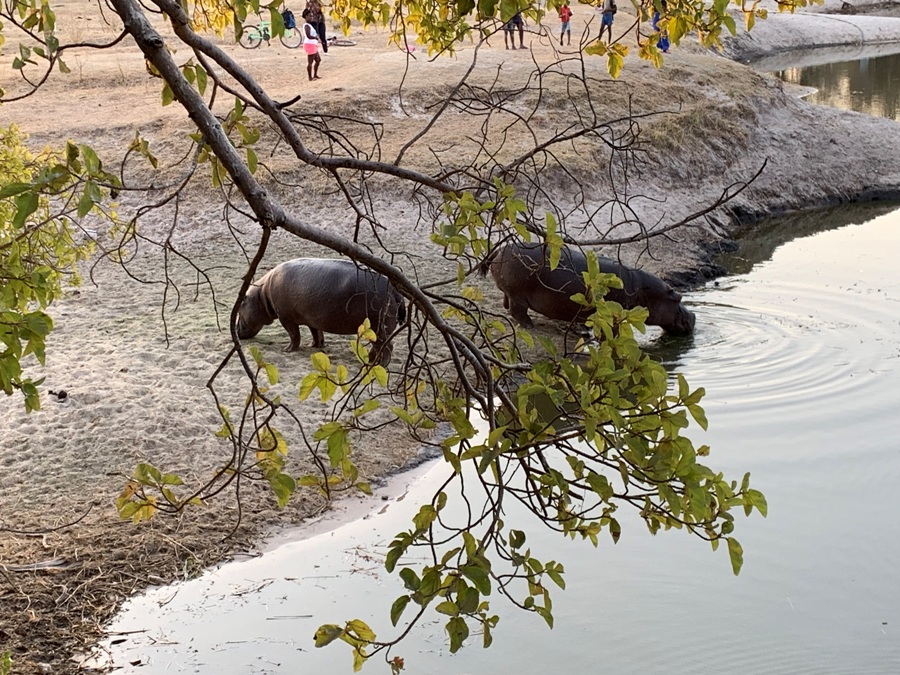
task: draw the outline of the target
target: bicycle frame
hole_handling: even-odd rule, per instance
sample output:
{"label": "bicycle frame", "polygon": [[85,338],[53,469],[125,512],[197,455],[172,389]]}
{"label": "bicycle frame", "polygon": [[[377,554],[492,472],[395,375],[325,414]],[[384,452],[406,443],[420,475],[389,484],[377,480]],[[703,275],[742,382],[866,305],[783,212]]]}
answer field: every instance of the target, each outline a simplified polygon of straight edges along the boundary
{"label": "bicycle frame", "polygon": [[[241,34],[238,41],[241,46],[247,49],[252,49],[257,48],[264,40],[268,45],[272,38],[271,21],[260,19],[259,24],[245,23]],[[281,42],[285,47],[293,49],[299,47],[303,40],[303,35],[299,28],[296,27],[291,29],[285,28],[284,34],[279,38]]]}

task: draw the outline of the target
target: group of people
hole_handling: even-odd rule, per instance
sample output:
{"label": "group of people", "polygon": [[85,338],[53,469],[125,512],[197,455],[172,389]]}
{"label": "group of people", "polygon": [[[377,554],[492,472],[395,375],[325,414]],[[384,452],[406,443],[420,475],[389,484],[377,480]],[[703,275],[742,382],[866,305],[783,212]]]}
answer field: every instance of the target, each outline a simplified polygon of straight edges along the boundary
{"label": "group of people", "polygon": [[[614,0],[604,0],[601,11],[601,23],[600,34],[598,39],[602,39],[605,30],[608,30],[608,42],[612,43],[612,27],[615,13],[617,12],[617,7]],[[571,46],[571,25],[570,23],[573,13],[566,0],[559,11],[559,17],[561,22],[560,39],[560,45],[563,45],[564,36],[568,40],[566,44]]]}
{"label": "group of people", "polygon": [[[525,50],[524,41],[524,21],[521,13],[516,13],[504,26],[504,40],[506,49],[516,49],[514,31],[518,31],[520,48]],[[598,40],[602,40],[606,31],[608,43],[612,43],[612,28],[617,8],[615,0],[603,0],[601,11],[601,25]],[[571,45],[571,20],[573,13],[567,0],[566,0],[559,11],[559,18],[561,22],[560,39],[560,46],[567,39],[566,45]],[[666,31],[660,29],[659,24],[661,17],[660,11],[655,10],[652,19],[652,28],[660,34],[656,45],[662,52],[668,52],[669,42]],[[661,5],[664,12],[666,8],[666,2],[662,0]]]}
{"label": "group of people", "polygon": [[[321,61],[319,45],[326,54],[328,47],[325,31],[325,19],[320,0],[307,0],[306,8],[302,12],[303,23],[302,28],[304,50],[308,57],[307,70],[310,81],[320,79],[318,72]],[[524,20],[521,13],[516,13],[504,26],[504,41],[506,49],[516,49],[514,32],[518,32],[520,49],[526,49],[524,42]],[[605,31],[607,32],[608,43],[612,43],[612,28],[617,8],[615,0],[603,0],[601,12],[601,26],[598,40],[602,40]],[[567,37],[567,45],[571,45],[571,20],[573,13],[566,0],[558,12],[561,23],[560,46]],[[652,26],[660,35],[656,45],[662,52],[668,52],[669,42],[666,32],[658,26],[661,16],[659,11],[655,11],[652,18]],[[667,3],[663,0],[661,4],[664,11]]]}

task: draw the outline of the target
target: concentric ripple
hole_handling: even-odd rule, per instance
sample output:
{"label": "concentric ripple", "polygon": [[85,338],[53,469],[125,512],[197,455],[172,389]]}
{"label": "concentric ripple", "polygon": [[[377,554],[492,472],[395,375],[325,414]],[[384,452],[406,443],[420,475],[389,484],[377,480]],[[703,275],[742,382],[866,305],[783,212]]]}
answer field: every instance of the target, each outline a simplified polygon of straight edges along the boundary
{"label": "concentric ripple", "polygon": [[857,228],[845,228],[792,243],[776,253],[772,261],[756,267],[749,275],[722,279],[686,296],[686,302],[697,315],[696,334],[685,344],[676,344],[680,354],[661,348],[657,356],[674,371],[685,374],[693,386],[707,389],[706,405],[716,404],[728,409],[729,423],[751,422],[760,415],[794,416],[798,422],[816,420],[826,413],[849,414],[874,423],[900,408],[900,387],[896,386],[900,363],[900,275],[892,273],[900,248],[898,215],[881,217],[868,225],[870,238],[859,237]]}
{"label": "concentric ripple", "polygon": [[705,387],[712,398],[747,407],[752,414],[773,406],[812,407],[840,392],[843,397],[862,396],[865,388],[880,387],[879,373],[896,370],[900,348],[897,314],[891,315],[883,297],[834,292],[828,289],[809,286],[768,283],[764,286],[742,283],[711,288],[695,294],[691,308],[696,312],[698,328],[690,358],[692,377]]}

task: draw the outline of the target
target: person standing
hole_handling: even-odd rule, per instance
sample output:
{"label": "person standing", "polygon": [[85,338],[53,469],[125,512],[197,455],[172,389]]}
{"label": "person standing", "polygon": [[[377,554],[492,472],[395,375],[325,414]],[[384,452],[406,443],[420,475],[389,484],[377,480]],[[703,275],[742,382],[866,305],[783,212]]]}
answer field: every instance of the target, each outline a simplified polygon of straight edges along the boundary
{"label": "person standing", "polygon": [[604,32],[604,28],[608,30],[608,43],[612,43],[612,27],[614,18],[617,8],[614,0],[604,0],[602,7],[602,15],[600,33],[598,40],[602,40]]}
{"label": "person standing", "polygon": [[308,0],[306,7],[310,12],[310,22],[315,29],[321,42],[323,51],[327,54],[328,48],[325,32],[325,25],[324,12],[321,5],[320,0]]}
{"label": "person standing", "polygon": [[504,26],[504,37],[506,49],[516,49],[514,30],[518,29],[520,49],[527,49],[524,45],[524,20],[521,13],[516,13]]}
{"label": "person standing", "polygon": [[[657,48],[667,54],[670,46],[666,30],[660,30],[660,29],[658,24],[661,18],[660,11],[655,10],[652,19],[652,26],[655,31],[659,32],[660,36],[657,42]],[[665,0],[662,0],[661,5],[663,13],[667,8]]]}
{"label": "person standing", "polygon": [[564,34],[568,36],[568,45],[571,45],[571,37],[570,20],[573,14],[570,8],[567,0],[564,0],[564,4],[559,11],[559,16],[561,21],[560,44],[561,46],[563,43]]}
{"label": "person standing", "polygon": [[302,30],[304,40],[303,43],[304,50],[308,57],[307,71],[310,81],[320,79],[318,75],[318,69],[321,61],[321,57],[318,52],[319,36],[312,22],[312,13],[308,7],[302,11],[302,16],[304,23]]}

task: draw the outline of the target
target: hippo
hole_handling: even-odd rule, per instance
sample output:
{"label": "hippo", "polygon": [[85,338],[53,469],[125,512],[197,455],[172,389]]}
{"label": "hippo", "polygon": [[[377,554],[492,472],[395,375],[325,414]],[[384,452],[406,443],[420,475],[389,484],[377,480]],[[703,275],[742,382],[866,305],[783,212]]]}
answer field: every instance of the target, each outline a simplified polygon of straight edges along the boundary
{"label": "hippo", "polygon": [[386,366],[390,361],[392,351],[389,338],[398,324],[406,320],[406,310],[403,297],[384,276],[349,260],[309,258],[299,258],[279,264],[249,288],[238,310],[236,326],[238,337],[243,340],[253,337],[265,326],[278,319],[292,340],[285,351],[298,351],[301,341],[300,326],[308,326],[312,334],[314,347],[324,347],[324,332],[346,335],[354,334],[367,317],[377,337],[376,348],[372,352],[370,360]]}
{"label": "hippo", "polygon": [[[551,319],[569,321],[586,319],[593,310],[570,300],[571,295],[587,292],[582,275],[587,269],[587,261],[583,252],[574,248],[564,247],[557,268],[551,271],[546,256],[546,245],[534,243],[509,243],[492,252],[479,268],[483,277],[489,268],[497,286],[504,293],[504,306],[517,323],[526,327],[534,326],[527,312],[531,309]],[[649,310],[648,325],[655,325],[674,335],[690,335],[695,326],[695,316],[683,305],[681,296],[666,283],[650,273],[624,266],[605,258],[598,257],[601,272],[615,274],[623,281],[623,289],[610,289],[604,299],[618,303],[628,310],[641,305]]]}

